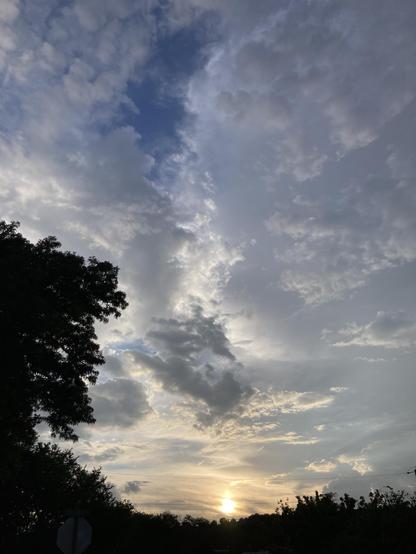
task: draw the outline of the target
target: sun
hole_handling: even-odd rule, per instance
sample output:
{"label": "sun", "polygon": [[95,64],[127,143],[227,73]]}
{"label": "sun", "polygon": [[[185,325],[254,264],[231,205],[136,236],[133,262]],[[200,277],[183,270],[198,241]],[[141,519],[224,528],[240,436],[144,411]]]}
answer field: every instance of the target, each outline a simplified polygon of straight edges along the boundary
{"label": "sun", "polygon": [[219,510],[225,514],[230,514],[234,512],[235,510],[235,503],[232,499],[228,497],[223,497],[222,502]]}

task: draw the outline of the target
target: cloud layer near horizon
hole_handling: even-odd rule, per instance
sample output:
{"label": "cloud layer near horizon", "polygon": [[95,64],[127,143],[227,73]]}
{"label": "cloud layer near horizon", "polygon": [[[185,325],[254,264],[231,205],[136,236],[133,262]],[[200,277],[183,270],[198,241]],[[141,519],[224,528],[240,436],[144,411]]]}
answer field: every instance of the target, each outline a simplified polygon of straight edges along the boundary
{"label": "cloud layer near horizon", "polygon": [[[130,306],[120,320],[98,330],[108,360],[92,393],[98,425],[82,429],[78,452],[87,464],[102,464],[119,490],[147,510],[169,509],[217,516],[221,495],[227,493],[235,498],[239,512],[272,510],[277,497],[326,487],[362,493],[369,487],[387,484],[378,474],[399,473],[414,464],[414,385],[416,241],[416,201],[414,140],[416,73],[414,69],[416,8],[413,1],[265,1],[255,5],[248,0],[101,1],[41,2],[3,0],[0,7],[0,72],[3,80],[0,108],[0,194],[3,219],[22,221],[22,231],[33,240],[52,233],[69,249],[111,260],[120,267],[121,286],[127,291]],[[389,485],[410,486],[405,477],[392,475]]]}

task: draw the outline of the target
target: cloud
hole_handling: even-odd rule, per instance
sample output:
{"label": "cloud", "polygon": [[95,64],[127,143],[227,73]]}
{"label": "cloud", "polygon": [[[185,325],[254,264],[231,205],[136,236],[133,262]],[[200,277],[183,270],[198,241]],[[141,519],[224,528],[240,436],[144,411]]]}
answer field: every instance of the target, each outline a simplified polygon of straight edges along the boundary
{"label": "cloud", "polygon": [[175,356],[191,359],[197,354],[201,353],[205,350],[209,350],[216,355],[234,362],[235,358],[230,349],[230,344],[224,332],[223,326],[218,322],[214,316],[204,316],[202,306],[196,305],[193,309],[192,317],[181,321],[173,318],[167,319],[156,319],[154,328],[147,333],[147,337],[151,342],[160,352]]}
{"label": "cloud", "polygon": [[90,391],[96,424],[100,426],[112,426],[127,427],[132,426],[142,419],[152,411],[147,399],[143,386],[140,383],[130,379],[113,379],[97,385],[91,388]]}
{"label": "cloud", "polygon": [[339,463],[343,464],[347,464],[351,466],[353,470],[357,472],[361,475],[365,475],[366,473],[371,472],[373,468],[367,461],[365,456],[351,456],[342,454],[338,458]]}
{"label": "cloud", "polygon": [[[373,321],[363,325],[352,323],[346,327],[337,331],[332,338],[332,345],[336,347],[346,347],[350,346],[369,347],[378,347],[391,349],[408,348],[413,348],[416,344],[416,320],[403,311],[393,312],[378,311]],[[332,333],[326,332],[325,334],[330,337]],[[378,359],[374,360],[369,361],[384,361]]]}
{"label": "cloud", "polygon": [[78,459],[81,463],[85,462],[100,463],[114,460],[120,457],[124,453],[123,449],[116,447],[111,447],[105,449],[98,453],[88,454],[90,453],[84,453],[79,455]]}
{"label": "cloud", "polygon": [[341,390],[330,390],[327,394],[318,392],[279,391],[269,388],[265,390],[254,389],[252,396],[243,405],[238,417],[227,420],[221,420],[213,426],[214,434],[227,441],[239,441],[251,444],[264,444],[281,443],[289,445],[310,445],[319,443],[321,439],[310,433],[304,433],[299,430],[294,431],[290,419],[295,416],[302,417],[303,414],[308,414],[308,418],[312,418],[312,413],[330,409],[336,400],[336,396]]}
{"label": "cloud", "polygon": [[143,487],[150,483],[148,482],[150,481],[142,480],[134,480],[130,481],[127,481],[123,487],[122,486],[121,492],[125,493],[126,494],[136,494],[141,491]]}
{"label": "cloud", "polygon": [[360,455],[359,456],[342,454],[334,460],[321,459],[321,461],[311,462],[304,468],[309,471],[320,473],[333,473],[338,468],[339,464],[344,465],[349,465],[356,472],[362,476],[374,470],[373,468],[368,462],[365,456]]}
{"label": "cloud", "polygon": [[297,292],[308,304],[317,304],[341,298],[350,291],[364,286],[372,275],[386,269],[416,260],[416,251],[414,247],[415,227],[408,208],[416,205],[415,189],[409,180],[402,182],[401,178],[390,175],[391,169],[386,167],[387,178],[365,178],[360,182],[347,182],[341,185],[338,196],[326,195],[318,203],[316,194],[311,189],[295,196],[290,203],[280,207],[266,222],[266,226],[273,236],[280,237],[285,241],[280,249],[276,249],[276,258],[289,268],[281,273],[281,284],[285,290]]}
{"label": "cloud", "polygon": [[117,378],[119,377],[123,377],[127,376],[125,369],[123,366],[123,361],[121,357],[113,354],[106,353],[105,354],[105,363],[103,367],[103,371]]}
{"label": "cloud", "polygon": [[277,391],[270,388],[264,391],[257,390],[246,409],[245,414],[249,417],[271,416],[281,414],[300,413],[315,409],[326,408],[334,402],[336,390],[332,389],[329,394],[308,391],[304,392],[294,391]]}
{"label": "cloud", "polygon": [[319,438],[313,437],[307,437],[299,435],[295,432],[288,432],[281,435],[276,435],[275,437],[271,437],[265,440],[259,440],[260,443],[265,442],[263,443],[270,442],[282,442],[288,445],[311,445],[320,442]]}
{"label": "cloud", "polygon": [[19,0],[4,0],[0,7],[0,21],[5,22],[12,22],[18,16],[19,12]]}
{"label": "cloud", "polygon": [[202,401],[206,408],[197,407],[197,416],[200,423],[209,425],[218,418],[233,414],[252,395],[251,386],[240,383],[237,377],[238,364],[230,349],[230,345],[220,322],[213,316],[204,316],[201,306],[195,305],[191,316],[185,319],[157,319],[154,326],[146,335],[147,343],[156,351],[152,354],[137,351],[132,352],[136,362],[144,368],[149,369],[168,391],[183,394],[195,401]]}
{"label": "cloud", "polygon": [[337,465],[337,464],[331,461],[323,459],[319,460],[321,461],[311,462],[304,468],[308,471],[310,471],[320,473],[329,473],[336,469]]}
{"label": "cloud", "polygon": [[[16,51],[10,54],[4,69],[4,100],[1,107],[4,126],[12,141],[2,136],[0,147],[3,168],[0,177],[4,202],[3,215],[24,220],[24,224],[42,233],[58,227],[65,236],[78,235],[93,247],[119,252],[134,235],[158,227],[156,212],[165,211],[161,219],[167,219],[168,202],[145,177],[153,165],[153,159],[140,148],[140,135],[130,126],[114,121],[118,109],[124,100],[124,90],[128,82],[144,64],[151,44],[151,18],[136,32],[140,20],[143,24],[146,16],[127,1],[125,13],[132,15],[127,21],[124,12],[107,5],[100,6],[100,16],[104,21],[103,26],[93,32],[82,24],[88,11],[98,17],[97,4],[73,4],[55,9],[47,1],[33,14],[30,5],[21,5],[22,13],[15,26]],[[36,197],[36,203],[29,208],[27,202]],[[39,32],[32,32],[31,23],[37,28]],[[123,214],[125,223],[119,224]],[[14,140],[17,135],[23,140]]]}
{"label": "cloud", "polygon": [[162,383],[166,390],[184,395],[194,401],[202,401],[202,406],[196,405],[197,417],[199,422],[204,425],[210,425],[217,419],[228,415],[232,415],[238,410],[240,406],[252,393],[250,386],[241,384],[231,370],[217,371],[210,365],[201,366],[189,362],[182,358],[176,357],[169,357],[165,360],[157,356],[150,356],[146,354],[134,352],[135,360],[143,367],[152,371],[157,379]]}
{"label": "cloud", "polygon": [[[189,108],[195,116],[193,126],[185,131],[201,166],[201,174],[208,173],[221,191],[222,218],[227,219],[227,230],[250,229],[265,249],[274,250],[277,263],[273,267],[269,260],[266,276],[277,281],[285,292],[294,293],[310,306],[344,298],[368,283],[374,274],[416,260],[414,220],[411,216],[416,200],[412,178],[415,168],[411,148],[412,125],[405,112],[414,110],[410,54],[415,48],[412,29],[387,2],[377,3],[377,24],[371,8],[340,2],[335,4],[299,2],[277,7],[269,5],[259,14],[248,4],[221,8],[226,37],[214,47],[206,67],[191,80],[188,95]],[[397,36],[401,37],[392,48],[379,37]],[[406,1],[402,8],[411,21],[414,5]],[[268,239],[258,228],[260,218],[274,239]],[[295,32],[301,24],[302,36]],[[383,90],[382,94],[374,94],[375,89]]]}
{"label": "cloud", "polygon": [[[276,168],[279,173],[290,173],[300,182],[320,173],[328,153],[344,152],[366,146],[376,138],[383,124],[402,110],[414,96],[410,83],[402,80],[404,74],[412,80],[407,66],[403,64],[386,66],[379,60],[395,60],[401,55],[410,60],[408,48],[413,51],[414,45],[410,24],[403,26],[403,21],[388,2],[378,3],[377,24],[371,16],[373,11],[369,4],[366,8],[344,3],[330,4],[326,3],[314,4],[302,1],[276,8],[268,5],[260,15],[247,2],[243,7],[232,4],[222,9],[227,30],[227,42],[218,46],[204,75],[199,76],[201,87],[215,82],[219,86],[205,90],[207,99],[215,107],[210,94],[218,99],[216,106],[222,110],[215,118],[231,118],[234,126],[250,129],[252,138],[260,133],[265,137],[270,129],[274,131]],[[378,48],[367,49],[369,37],[377,41],[383,32],[393,37],[399,28],[401,36],[394,49],[380,42]],[[195,96],[199,92],[198,83],[193,91],[192,106],[199,115],[203,111]],[[410,15],[413,8],[411,2],[405,2],[402,9]],[[244,36],[240,26],[243,17],[247,17]],[[376,85],[384,92],[375,97],[373,92]],[[301,23],[303,32],[300,36],[295,30]],[[323,127],[318,131],[314,125],[319,121]],[[352,84],[349,79],[352,74],[356,78]]]}

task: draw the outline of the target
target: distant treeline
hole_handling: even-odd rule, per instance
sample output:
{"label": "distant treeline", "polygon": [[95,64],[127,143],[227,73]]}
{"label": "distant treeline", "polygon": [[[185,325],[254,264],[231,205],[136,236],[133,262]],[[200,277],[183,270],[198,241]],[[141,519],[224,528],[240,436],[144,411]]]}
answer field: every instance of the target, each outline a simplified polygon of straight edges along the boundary
{"label": "distant treeline", "polygon": [[214,521],[188,516],[180,518],[170,513],[154,515],[139,512],[130,503],[118,500],[111,492],[111,488],[99,470],[89,471],[79,465],[72,453],[47,444],[37,444],[33,448],[16,451],[19,473],[13,471],[2,484],[0,551],[5,553],[28,554],[38,553],[47,554],[57,553],[56,540],[57,529],[66,516],[68,508],[78,508],[83,512],[93,527],[93,542],[86,552],[92,554],[209,554],[217,550],[227,550],[230,554],[264,550],[277,554],[302,553],[343,554],[394,553],[403,554],[416,552],[416,496],[390,490],[371,492],[368,497],[357,500],[347,495],[337,499],[331,493],[299,498],[295,507],[281,503],[272,514],[255,514],[245,518]]}

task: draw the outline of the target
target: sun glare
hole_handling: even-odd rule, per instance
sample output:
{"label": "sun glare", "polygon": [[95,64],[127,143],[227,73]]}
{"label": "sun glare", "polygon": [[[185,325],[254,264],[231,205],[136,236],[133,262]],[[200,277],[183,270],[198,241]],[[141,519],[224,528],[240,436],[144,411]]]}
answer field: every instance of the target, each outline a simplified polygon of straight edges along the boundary
{"label": "sun glare", "polygon": [[228,497],[223,497],[221,505],[219,510],[225,514],[230,514],[234,512],[235,508],[235,502],[231,499]]}

